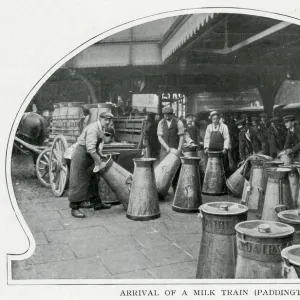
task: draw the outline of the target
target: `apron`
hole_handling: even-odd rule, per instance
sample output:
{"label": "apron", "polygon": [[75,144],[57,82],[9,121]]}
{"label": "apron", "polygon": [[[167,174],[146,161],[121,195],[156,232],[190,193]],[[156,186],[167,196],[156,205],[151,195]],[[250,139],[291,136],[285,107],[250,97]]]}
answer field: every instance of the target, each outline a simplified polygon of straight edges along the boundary
{"label": "apron", "polygon": [[211,151],[223,151],[224,147],[224,138],[219,130],[215,131],[212,131],[210,137],[210,141],[208,150]]}

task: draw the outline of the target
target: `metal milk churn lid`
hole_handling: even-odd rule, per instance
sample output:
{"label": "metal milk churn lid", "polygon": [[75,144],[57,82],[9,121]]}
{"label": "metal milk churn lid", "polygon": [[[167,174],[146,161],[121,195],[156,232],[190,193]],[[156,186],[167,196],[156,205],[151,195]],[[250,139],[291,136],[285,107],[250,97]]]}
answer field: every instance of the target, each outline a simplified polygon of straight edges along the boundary
{"label": "metal milk churn lid", "polygon": [[281,250],[293,244],[292,243],[294,228],[286,224],[269,221],[254,221],[250,221],[242,222],[236,225],[237,239],[237,245],[238,253],[236,269],[236,278],[254,278],[258,279],[263,278],[282,278]]}
{"label": "metal milk churn lid", "polygon": [[284,277],[289,279],[296,278],[300,278],[300,245],[293,245],[282,250],[281,255],[283,260],[285,264],[284,273]]}
{"label": "metal milk churn lid", "polygon": [[200,248],[196,278],[202,279],[223,278],[234,278],[235,274],[236,256],[236,244],[235,225],[238,223],[247,219],[248,208],[244,205],[228,202],[217,202],[213,203],[207,203],[199,207],[202,218],[203,233]]}
{"label": "metal milk churn lid", "polygon": [[300,244],[300,210],[285,210],[287,211],[283,211],[279,212],[277,216],[279,221],[286,224],[291,225],[295,230],[295,232],[293,236],[293,244]]}
{"label": "metal milk churn lid", "polygon": [[248,207],[241,204],[234,203],[230,202],[214,202],[212,203],[207,203],[200,206],[199,210],[202,215],[203,219],[203,231],[209,232],[214,234],[218,234],[225,235],[231,234],[235,235],[235,226],[238,222],[245,221],[247,218]]}

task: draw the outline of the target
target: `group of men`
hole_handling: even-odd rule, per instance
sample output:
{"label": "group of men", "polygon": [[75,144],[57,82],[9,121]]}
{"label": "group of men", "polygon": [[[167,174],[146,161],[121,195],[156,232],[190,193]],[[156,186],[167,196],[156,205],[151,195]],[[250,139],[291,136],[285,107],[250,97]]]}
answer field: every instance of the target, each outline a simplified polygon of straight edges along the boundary
{"label": "group of men", "polygon": [[[144,157],[156,157],[158,162],[164,159],[173,147],[179,151],[186,147],[195,146],[207,153],[209,151],[222,151],[224,158],[224,164],[230,164],[230,160],[242,163],[251,155],[259,153],[275,157],[284,150],[284,154],[292,156],[294,161],[300,161],[300,126],[295,123],[295,116],[291,115],[284,116],[282,123],[279,117],[274,117],[268,120],[267,115],[263,113],[258,117],[250,117],[243,115],[238,119],[228,118],[216,111],[211,112],[209,116],[211,123],[207,126],[204,138],[200,137],[200,128],[195,116],[191,114],[187,115],[184,121],[176,118],[172,107],[165,107],[162,112],[164,118],[157,122],[155,114],[148,113],[146,125],[143,131],[143,143],[145,147]],[[69,191],[69,199],[72,216],[79,218],[86,217],[80,208],[106,209],[111,207],[102,203],[98,193],[98,177],[93,171],[95,165],[101,168],[103,155],[102,151],[106,136],[110,136],[114,133],[109,129],[114,117],[111,113],[106,112],[101,114],[98,121],[87,125],[79,137],[71,159]],[[179,172],[177,172],[172,185],[175,190]],[[227,176],[229,168],[224,167]]]}

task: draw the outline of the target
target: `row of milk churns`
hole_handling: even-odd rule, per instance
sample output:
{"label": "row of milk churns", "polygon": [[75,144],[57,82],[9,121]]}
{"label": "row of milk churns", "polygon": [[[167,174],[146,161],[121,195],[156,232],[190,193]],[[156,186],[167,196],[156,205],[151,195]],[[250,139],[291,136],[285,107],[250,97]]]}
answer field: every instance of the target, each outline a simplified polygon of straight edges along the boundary
{"label": "row of milk churns", "polygon": [[[296,229],[290,225],[279,222],[258,220],[247,221],[248,207],[244,205],[228,202],[216,202],[203,204],[200,208],[200,214],[202,218],[202,223],[203,233],[200,248],[196,278],[201,279],[222,279],[226,278],[249,279],[284,278],[296,278],[300,277],[300,245],[295,245],[297,240]],[[300,220],[300,216],[294,214],[295,219]]]}
{"label": "row of milk churns", "polygon": [[111,191],[115,196],[114,202],[122,204],[127,213],[127,218],[137,221],[145,221],[158,218],[160,217],[159,199],[166,197],[175,175],[181,163],[180,175],[175,193],[172,207],[174,211],[183,213],[198,212],[198,209],[201,204],[201,185],[199,167],[200,158],[193,156],[179,156],[182,154],[174,148],[170,152],[160,163],[156,164],[156,159],[152,158],[135,158],[133,161],[135,166],[133,175],[115,162],[113,155],[107,159],[104,167],[98,172],[101,176],[101,180],[106,182]]}

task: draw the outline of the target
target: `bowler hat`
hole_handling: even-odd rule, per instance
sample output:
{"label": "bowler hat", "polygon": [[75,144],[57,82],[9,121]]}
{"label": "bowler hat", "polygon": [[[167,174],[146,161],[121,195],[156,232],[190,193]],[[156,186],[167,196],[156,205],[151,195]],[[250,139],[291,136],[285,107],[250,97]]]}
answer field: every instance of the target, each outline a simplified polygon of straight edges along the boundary
{"label": "bowler hat", "polygon": [[193,117],[195,117],[195,115],[191,113],[188,113],[186,116],[186,118]]}
{"label": "bowler hat", "polygon": [[162,113],[165,114],[173,114],[174,112],[173,108],[171,107],[165,107],[162,109]]}
{"label": "bowler hat", "polygon": [[246,119],[244,118],[240,119],[236,122],[236,124],[238,127],[241,126],[245,126],[246,124]]}
{"label": "bowler hat", "polygon": [[257,117],[251,117],[251,120],[254,121],[259,121],[259,118]]}

